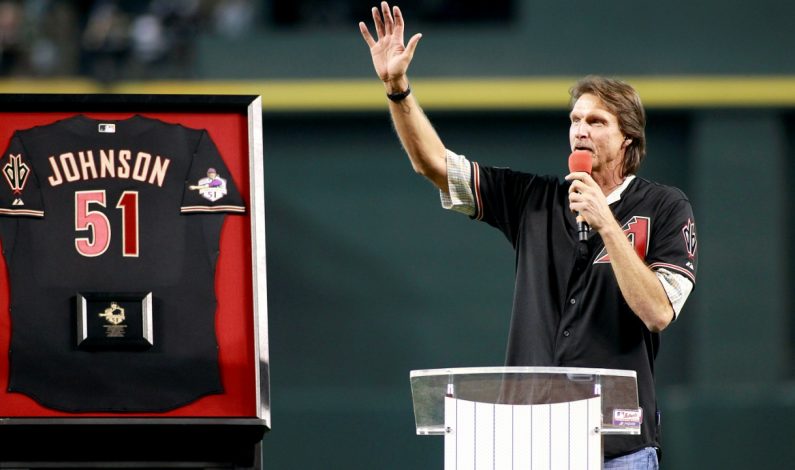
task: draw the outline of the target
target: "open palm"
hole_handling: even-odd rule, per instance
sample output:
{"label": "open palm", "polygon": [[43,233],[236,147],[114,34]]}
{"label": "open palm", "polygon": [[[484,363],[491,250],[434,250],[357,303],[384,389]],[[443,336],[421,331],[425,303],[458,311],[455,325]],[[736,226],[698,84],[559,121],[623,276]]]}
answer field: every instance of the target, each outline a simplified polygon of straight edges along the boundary
{"label": "open palm", "polygon": [[380,13],[377,7],[372,7],[372,14],[377,36],[377,41],[373,38],[364,22],[359,22],[359,29],[370,50],[375,70],[380,79],[385,82],[392,82],[400,80],[406,73],[421,35],[417,34],[411,37],[408,44],[404,46],[404,22],[400,9],[395,5],[391,10],[387,2],[382,2]]}

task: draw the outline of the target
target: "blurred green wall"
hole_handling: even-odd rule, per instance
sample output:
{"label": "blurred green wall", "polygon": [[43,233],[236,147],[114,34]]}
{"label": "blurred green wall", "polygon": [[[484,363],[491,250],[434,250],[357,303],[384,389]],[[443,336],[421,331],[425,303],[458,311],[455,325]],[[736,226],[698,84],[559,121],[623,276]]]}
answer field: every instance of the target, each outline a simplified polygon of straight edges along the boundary
{"label": "blurred green wall", "polygon": [[[791,26],[795,13],[795,3],[778,0],[701,0],[670,0],[662,2],[615,0],[596,2],[581,0],[515,0],[516,12],[510,24],[478,25],[429,25],[415,21],[410,9],[403,8],[407,38],[418,32],[424,33],[411,68],[414,77],[521,76],[580,75],[586,73],[632,75],[795,74],[795,56],[784,52],[795,43],[795,29]],[[359,20],[367,22],[372,33],[373,28],[367,1],[362,3],[361,16],[347,25],[328,27],[309,25],[305,27],[263,30],[234,39],[205,35],[197,58],[200,63],[198,77],[214,79],[243,78],[347,77],[373,76],[368,53],[356,24]],[[323,9],[324,2],[316,1],[317,9]]]}

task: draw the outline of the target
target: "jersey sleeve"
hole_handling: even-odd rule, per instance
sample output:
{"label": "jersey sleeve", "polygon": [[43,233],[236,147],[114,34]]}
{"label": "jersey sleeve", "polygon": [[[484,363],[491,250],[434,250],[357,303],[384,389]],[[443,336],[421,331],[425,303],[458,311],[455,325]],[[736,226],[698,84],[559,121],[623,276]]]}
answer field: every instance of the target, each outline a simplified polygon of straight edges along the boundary
{"label": "jersey sleeve", "polygon": [[245,212],[245,205],[240,193],[234,181],[214,143],[206,131],[202,131],[186,178],[181,209],[181,213],[203,213],[220,212],[241,213]]}
{"label": "jersey sleeve", "polygon": [[446,166],[448,185],[448,191],[439,190],[442,207],[448,210],[452,210],[470,216],[474,215],[475,211],[475,202],[470,183],[471,181],[472,165],[465,156],[456,154],[448,149],[446,152]]}
{"label": "jersey sleeve", "polygon": [[44,211],[39,184],[32,165],[29,161],[20,137],[16,132],[8,147],[0,159],[0,170],[2,174],[0,181],[0,215],[7,216],[17,216],[44,217]]}
{"label": "jersey sleeve", "polygon": [[655,271],[665,269],[684,276],[695,285],[698,262],[696,227],[695,221],[690,203],[686,198],[682,197],[671,204],[669,209],[659,215],[652,228],[652,235],[653,245],[649,247],[649,252],[646,260],[650,268]]}

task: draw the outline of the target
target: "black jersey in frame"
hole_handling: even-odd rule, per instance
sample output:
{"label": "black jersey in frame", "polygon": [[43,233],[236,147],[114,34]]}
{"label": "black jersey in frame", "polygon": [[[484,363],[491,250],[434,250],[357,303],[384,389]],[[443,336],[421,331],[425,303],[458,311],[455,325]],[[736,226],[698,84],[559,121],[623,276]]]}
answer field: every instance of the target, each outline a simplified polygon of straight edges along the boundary
{"label": "black jersey in frame", "polygon": [[[160,412],[182,406],[208,394],[221,393],[215,325],[216,298],[214,284],[221,228],[225,214],[245,212],[243,200],[208,132],[137,115],[125,120],[96,120],[80,115],[49,124],[15,132],[0,164],[4,176],[0,181],[0,232],[10,280],[11,337],[9,391],[27,394],[46,407],[73,412]],[[153,296],[153,346],[145,351],[108,350],[88,351],[77,348],[74,298],[80,292],[151,292]]]}

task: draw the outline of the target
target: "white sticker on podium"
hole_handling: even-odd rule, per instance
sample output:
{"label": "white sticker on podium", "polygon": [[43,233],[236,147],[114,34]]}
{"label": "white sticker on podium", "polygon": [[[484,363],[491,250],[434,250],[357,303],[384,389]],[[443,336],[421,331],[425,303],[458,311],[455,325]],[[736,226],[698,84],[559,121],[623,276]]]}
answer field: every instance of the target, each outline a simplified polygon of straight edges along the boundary
{"label": "white sticker on podium", "polygon": [[642,408],[635,409],[614,409],[612,423],[614,426],[629,427],[640,426],[643,420],[643,410]]}

